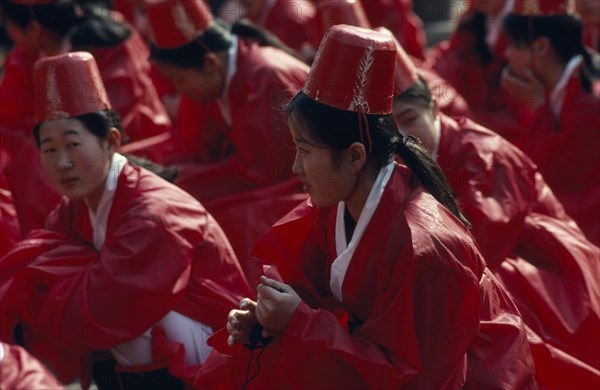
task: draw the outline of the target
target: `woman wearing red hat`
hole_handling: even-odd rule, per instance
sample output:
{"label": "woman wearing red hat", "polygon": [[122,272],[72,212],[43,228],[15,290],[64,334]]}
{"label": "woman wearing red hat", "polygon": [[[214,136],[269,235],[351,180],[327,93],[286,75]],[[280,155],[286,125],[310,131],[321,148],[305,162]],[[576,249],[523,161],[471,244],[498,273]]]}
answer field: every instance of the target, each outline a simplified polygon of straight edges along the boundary
{"label": "woman wearing red hat", "polygon": [[[119,381],[127,388],[181,388],[181,384],[165,371],[184,376],[186,365],[201,364],[210,352],[205,339],[221,324],[228,310],[251,291],[227,239],[218,225],[199,203],[183,191],[142,168],[132,166],[118,151],[121,138],[118,121],[112,109],[92,55],[83,51],[41,59],[35,66],[37,124],[34,131],[47,177],[65,197],[48,219],[44,230],[36,230],[2,259],[2,311],[5,318],[18,318],[28,349],[49,364],[60,379],[66,381],[89,374],[82,362],[103,351],[118,363]],[[11,337],[14,323],[4,323],[2,338]],[[107,367],[106,362],[98,362],[97,367]]]}
{"label": "woman wearing red hat", "polygon": [[600,343],[597,330],[600,326],[600,281],[596,269],[600,255],[600,249],[591,243],[566,213],[531,161],[518,148],[491,131],[463,117],[451,118],[439,111],[436,101],[412,64],[406,61],[406,56],[398,55],[394,104],[394,120],[402,133],[417,136],[439,164],[450,184],[464,213],[472,224],[471,232],[477,241],[489,267],[502,283],[515,302],[526,323],[539,337],[531,341],[538,383],[549,388],[588,388],[600,383],[600,374],[590,366],[599,352],[590,349],[588,345]]}
{"label": "woman wearing red hat", "polygon": [[539,1],[516,1],[514,11],[504,19],[504,27],[509,43],[505,53],[508,63],[507,75],[530,85],[539,85],[542,91],[533,122],[515,142],[537,165],[548,184],[567,212],[579,225],[590,241],[600,246],[600,225],[597,218],[600,213],[600,116],[597,111],[600,104],[600,68],[597,55],[585,48],[582,39],[582,22],[570,12],[568,0]]}
{"label": "woman wearing red hat", "polygon": [[256,240],[278,219],[299,202],[295,195],[300,189],[297,179],[291,177],[293,153],[289,131],[281,106],[302,86],[309,67],[277,46],[271,35],[246,22],[228,26],[214,19],[206,4],[200,0],[160,0],[146,2],[145,8],[152,34],[151,58],[173,82],[182,95],[179,118],[179,132],[186,141],[188,160],[180,160],[177,184],[205,204],[227,233],[243,263]]}
{"label": "woman wearing red hat", "polygon": [[[391,37],[369,30],[340,25],[332,27],[324,38],[304,87],[289,104],[287,112],[297,152],[294,169],[311,198],[278,222],[258,243],[253,254],[265,264],[266,276],[261,277],[256,304],[249,299],[241,302],[241,309],[230,312],[227,328],[229,348],[222,345],[225,331],[214,337],[214,345],[223,353],[233,356],[244,371],[249,363],[246,382],[249,387],[352,388],[535,388],[531,358],[523,324],[515,306],[489,272],[439,168],[414,138],[403,138],[397,131],[391,115],[396,48]],[[251,334],[256,321],[262,326],[265,347],[256,358],[238,346]],[[206,379],[201,377],[195,383],[202,385]],[[393,162],[398,155],[403,164]]]}
{"label": "woman wearing red hat", "polygon": [[[39,157],[35,147],[29,139],[31,128],[35,125],[33,107],[33,64],[40,55],[52,55],[79,49],[91,51],[97,60],[103,80],[116,111],[121,118],[127,139],[133,141],[159,135],[170,137],[171,123],[149,77],[148,49],[133,30],[128,26],[101,15],[105,10],[88,7],[82,9],[73,1],[37,0],[2,0],[0,3],[9,34],[16,43],[15,48],[9,56],[0,86],[0,131],[4,140],[15,138],[18,133],[24,138],[12,151],[5,173],[14,195],[22,230],[25,234],[33,229],[43,227],[45,218],[58,202],[60,195],[50,186],[45,186],[39,170]],[[145,155],[151,157],[163,156],[172,151],[172,145],[165,142],[153,149],[154,153]],[[138,147],[137,154],[146,152]]]}

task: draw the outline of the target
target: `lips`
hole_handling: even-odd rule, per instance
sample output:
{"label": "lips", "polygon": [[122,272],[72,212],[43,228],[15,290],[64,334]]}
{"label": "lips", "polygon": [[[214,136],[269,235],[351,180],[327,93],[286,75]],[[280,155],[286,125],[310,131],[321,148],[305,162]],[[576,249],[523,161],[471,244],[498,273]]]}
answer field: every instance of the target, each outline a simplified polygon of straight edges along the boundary
{"label": "lips", "polygon": [[59,180],[60,184],[65,185],[71,184],[79,180],[79,178],[75,177],[64,177],[66,178],[62,178]]}

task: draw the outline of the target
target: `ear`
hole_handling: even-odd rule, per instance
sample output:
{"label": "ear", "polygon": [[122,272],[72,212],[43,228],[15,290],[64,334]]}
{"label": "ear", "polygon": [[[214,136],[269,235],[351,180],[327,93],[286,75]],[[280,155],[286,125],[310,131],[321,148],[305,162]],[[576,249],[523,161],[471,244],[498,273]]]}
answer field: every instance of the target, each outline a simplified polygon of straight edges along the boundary
{"label": "ear", "polygon": [[121,134],[117,128],[111,127],[106,138],[106,140],[108,144],[109,151],[116,152],[119,148],[121,144]]}
{"label": "ear", "polygon": [[364,144],[357,142],[355,142],[349,146],[348,150],[351,167],[351,173],[358,173],[362,169],[366,162],[367,156],[366,150]]}
{"label": "ear", "polygon": [[205,54],[205,55],[203,63],[203,69],[207,71],[212,72],[219,70],[222,64],[221,58],[215,53],[211,52],[209,52]]}
{"label": "ear", "polygon": [[539,57],[546,56],[552,47],[550,41],[547,37],[541,37],[537,38],[533,41],[532,46],[533,52],[535,56]]}

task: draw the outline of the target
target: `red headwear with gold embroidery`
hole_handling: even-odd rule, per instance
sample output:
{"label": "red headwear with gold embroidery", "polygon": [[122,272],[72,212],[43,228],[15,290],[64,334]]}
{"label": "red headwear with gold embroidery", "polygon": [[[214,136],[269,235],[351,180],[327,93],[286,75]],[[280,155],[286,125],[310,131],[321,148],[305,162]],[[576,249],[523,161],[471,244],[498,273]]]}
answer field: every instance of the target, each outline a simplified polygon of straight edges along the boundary
{"label": "red headwear with gold embroidery", "polygon": [[201,0],[145,0],[144,6],[151,32],[150,37],[156,47],[166,49],[172,49],[184,46],[197,38],[212,24],[213,20],[212,14],[208,5]]}
{"label": "red headwear with gold embroidery", "polygon": [[394,96],[399,96],[418,81],[419,76],[416,68],[414,64],[399,42],[395,38],[391,31],[384,27],[378,27],[374,30],[389,35],[394,40],[396,47],[396,64],[395,73]]}
{"label": "red headwear with gold embroidery", "polygon": [[94,112],[112,108],[102,80],[94,57],[89,52],[73,52],[40,59],[35,65],[34,69],[36,121],[40,123]]}
{"label": "red headwear with gold embroidery", "polygon": [[322,41],[305,83],[303,91],[306,95],[314,100],[339,109],[366,114],[388,114],[392,112],[392,100],[393,96],[396,49],[393,39],[389,36],[372,30],[346,25],[336,25],[329,29]]}

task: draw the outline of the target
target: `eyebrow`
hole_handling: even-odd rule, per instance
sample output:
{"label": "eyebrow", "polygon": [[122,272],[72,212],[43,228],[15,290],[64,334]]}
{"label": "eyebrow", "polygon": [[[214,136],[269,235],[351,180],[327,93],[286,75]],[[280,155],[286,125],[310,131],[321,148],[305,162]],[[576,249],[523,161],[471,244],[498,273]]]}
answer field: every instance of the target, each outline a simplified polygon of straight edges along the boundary
{"label": "eyebrow", "polygon": [[406,108],[397,115],[402,116],[406,114],[411,112],[412,111],[416,111],[412,108]]}
{"label": "eyebrow", "polygon": [[[80,133],[75,130],[71,129],[63,132],[61,136],[63,137],[69,135],[80,135],[78,134]],[[52,140],[52,138],[51,137],[47,137],[43,139],[42,139],[40,143],[40,145],[41,145]]]}

